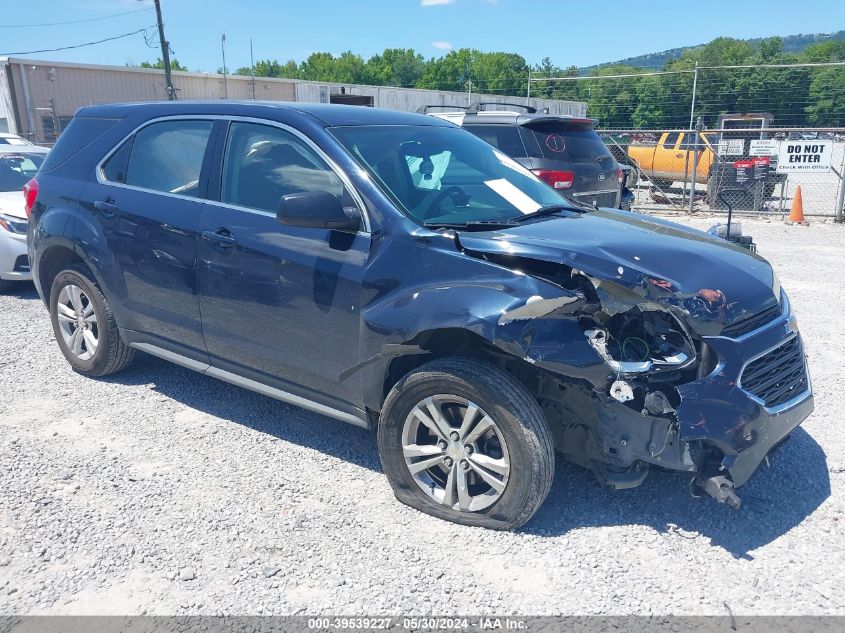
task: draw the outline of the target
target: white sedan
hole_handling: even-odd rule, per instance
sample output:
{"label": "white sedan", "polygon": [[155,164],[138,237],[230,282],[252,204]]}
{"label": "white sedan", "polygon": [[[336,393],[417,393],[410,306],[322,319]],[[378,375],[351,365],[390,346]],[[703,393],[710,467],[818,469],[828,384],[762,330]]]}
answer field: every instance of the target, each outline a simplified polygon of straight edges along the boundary
{"label": "white sedan", "polygon": [[31,279],[26,240],[28,221],[24,208],[23,186],[35,175],[49,150],[38,146],[0,144],[0,292],[5,291],[13,281],[26,281]]}

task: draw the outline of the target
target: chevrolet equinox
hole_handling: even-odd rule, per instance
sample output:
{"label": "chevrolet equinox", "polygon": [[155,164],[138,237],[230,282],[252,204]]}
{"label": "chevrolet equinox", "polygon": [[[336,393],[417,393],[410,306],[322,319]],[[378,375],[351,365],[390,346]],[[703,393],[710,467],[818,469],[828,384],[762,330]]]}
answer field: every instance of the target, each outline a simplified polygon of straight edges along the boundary
{"label": "chevrolet equinox", "polygon": [[591,470],[603,485],[625,489],[641,484],[652,467],[689,474],[692,490],[739,509],[739,489],[772,450],[813,410],[813,398],[800,334],[786,294],[767,260],[725,240],[659,219],[569,201],[506,155],[465,130],[438,118],[352,106],[223,102],[98,105],[80,110],[24,191],[30,263],[36,287],[48,308],[56,341],[73,370],[93,378],[123,370],[138,350],[330,417],[377,430],[378,453],[397,499],[430,515],[469,525],[511,530],[530,520],[550,490],[557,455]]}

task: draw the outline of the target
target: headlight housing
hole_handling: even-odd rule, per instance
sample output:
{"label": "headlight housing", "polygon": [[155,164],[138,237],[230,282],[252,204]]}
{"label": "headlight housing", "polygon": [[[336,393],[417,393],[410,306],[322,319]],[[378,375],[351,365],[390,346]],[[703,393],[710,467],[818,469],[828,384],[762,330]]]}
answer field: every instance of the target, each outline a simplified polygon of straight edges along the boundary
{"label": "headlight housing", "polygon": [[590,345],[616,374],[639,374],[648,372],[653,375],[686,369],[694,365],[697,359],[696,347],[688,331],[676,317],[667,311],[659,308],[642,308],[638,306],[611,316],[584,331]]}
{"label": "headlight housing", "polygon": [[24,234],[27,232],[28,224],[27,220],[0,213],[0,228],[1,228],[11,233],[20,234]]}

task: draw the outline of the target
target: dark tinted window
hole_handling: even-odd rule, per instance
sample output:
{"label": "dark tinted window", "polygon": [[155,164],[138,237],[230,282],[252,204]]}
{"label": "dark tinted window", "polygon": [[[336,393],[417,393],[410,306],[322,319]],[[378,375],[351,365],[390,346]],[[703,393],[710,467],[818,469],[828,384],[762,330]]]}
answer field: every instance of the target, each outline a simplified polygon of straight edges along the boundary
{"label": "dark tinted window", "polygon": [[532,125],[530,128],[534,135],[544,158],[552,160],[557,160],[573,162],[592,162],[602,157],[610,157],[610,152],[598,135],[591,127],[572,125],[562,125],[558,123]]}
{"label": "dark tinted window", "polygon": [[662,144],[663,147],[666,148],[673,149],[677,143],[680,133],[676,132],[668,133]]}
{"label": "dark tinted window", "polygon": [[129,155],[134,137],[125,141],[115,153],[107,160],[102,169],[103,177],[109,181],[119,183],[126,183],[126,173],[129,159]]}
{"label": "dark tinted window", "polygon": [[153,190],[189,196],[197,196],[199,178],[206,146],[212,129],[212,121],[183,120],[155,123],[143,128],[136,134],[129,157],[125,184]]}
{"label": "dark tinted window", "polygon": [[117,124],[119,120],[115,119],[76,117],[66,127],[59,137],[42,166],[42,171],[48,171],[57,167],[63,163],[69,158],[88,145]]}
{"label": "dark tinted window", "polygon": [[464,125],[466,129],[508,155],[514,157],[522,157],[526,156],[526,152],[519,134],[518,127],[510,125]]}
{"label": "dark tinted window", "polygon": [[18,192],[36,173],[44,160],[45,154],[28,153],[24,152],[8,153],[0,153],[0,192]]}
{"label": "dark tinted window", "polygon": [[280,128],[259,124],[235,122],[231,125],[225,153],[221,201],[242,206],[275,212],[282,197],[288,194],[306,191],[326,191],[343,200],[344,188],[340,179],[320,157],[300,138]]}

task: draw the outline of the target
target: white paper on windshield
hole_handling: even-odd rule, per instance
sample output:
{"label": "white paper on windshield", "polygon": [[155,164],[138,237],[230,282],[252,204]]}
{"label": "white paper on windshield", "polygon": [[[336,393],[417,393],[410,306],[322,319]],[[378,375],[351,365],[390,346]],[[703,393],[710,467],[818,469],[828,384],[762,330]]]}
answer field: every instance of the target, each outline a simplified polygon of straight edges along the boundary
{"label": "white paper on windshield", "polygon": [[485,184],[492,189],[509,203],[515,207],[523,214],[529,214],[539,209],[542,205],[538,203],[514,185],[505,179],[497,179],[493,180],[485,181]]}

